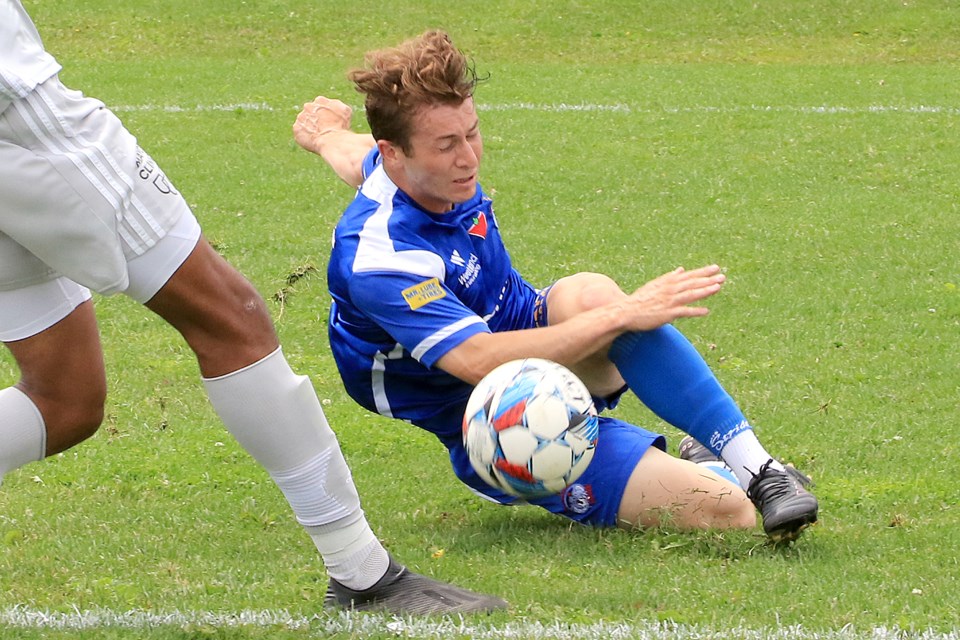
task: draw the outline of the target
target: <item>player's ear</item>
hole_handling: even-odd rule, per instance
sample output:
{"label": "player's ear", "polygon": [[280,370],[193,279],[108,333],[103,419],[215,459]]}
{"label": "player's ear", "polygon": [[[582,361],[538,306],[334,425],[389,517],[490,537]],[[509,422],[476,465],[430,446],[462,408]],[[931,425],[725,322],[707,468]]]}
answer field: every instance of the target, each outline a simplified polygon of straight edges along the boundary
{"label": "player's ear", "polygon": [[397,145],[389,141],[381,139],[377,141],[378,150],[384,160],[388,162],[394,162],[403,156],[403,152],[399,145]]}

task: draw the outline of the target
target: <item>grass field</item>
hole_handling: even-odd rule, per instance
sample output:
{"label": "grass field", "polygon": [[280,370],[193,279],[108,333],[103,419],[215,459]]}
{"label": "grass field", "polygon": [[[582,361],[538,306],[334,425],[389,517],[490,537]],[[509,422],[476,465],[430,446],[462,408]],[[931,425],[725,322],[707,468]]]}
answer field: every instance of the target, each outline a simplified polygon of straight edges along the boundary
{"label": "grass field", "polygon": [[[106,421],[98,435],[78,448],[7,475],[0,491],[0,634],[4,638],[368,638],[411,637],[612,638],[960,638],[960,488],[956,429],[960,399],[960,186],[960,7],[948,0],[676,1],[406,1],[378,8],[347,1],[24,0],[49,48],[64,65],[63,81],[112,105],[186,196],[214,245],[269,299],[284,349],[294,368],[312,377],[343,447],[375,531],[394,553],[422,573],[505,596],[510,612],[451,622],[323,614],[320,604],[327,580],[312,546],[265,473],[229,438],[205,401],[192,354],[175,332],[124,297],[96,299],[111,386]],[[322,93],[360,104],[343,76],[371,48],[390,45],[430,27],[445,27],[490,78],[478,91],[486,150],[482,175],[518,268],[538,285],[580,269],[608,272],[628,289],[678,265],[722,264],[730,280],[707,318],[680,323],[751,418],[768,449],[814,475],[822,521],[791,548],[773,549],[758,532],[601,531],[576,527],[531,508],[507,509],[480,502],[454,482],[439,444],[415,429],[363,412],[344,394],[327,348],[325,270],[331,228],[351,194],[320,161],[295,146],[289,130],[301,104]],[[628,398],[615,415],[665,432],[674,448],[681,435]],[[18,379],[7,352],[0,356],[0,387]]]}

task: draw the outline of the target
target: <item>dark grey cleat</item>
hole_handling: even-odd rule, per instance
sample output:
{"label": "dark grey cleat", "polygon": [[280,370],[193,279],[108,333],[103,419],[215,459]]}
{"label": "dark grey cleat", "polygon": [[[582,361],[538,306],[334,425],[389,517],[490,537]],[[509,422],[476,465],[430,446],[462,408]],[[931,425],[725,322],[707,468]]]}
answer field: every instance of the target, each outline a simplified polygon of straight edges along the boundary
{"label": "dark grey cleat", "polygon": [[762,516],[764,530],[774,543],[795,541],[805,528],[816,522],[818,517],[818,501],[806,488],[810,484],[810,479],[799,471],[788,466],[782,471],[771,467],[772,459],[767,461],[752,478],[746,492]]}
{"label": "dark grey cleat", "polygon": [[694,438],[688,435],[683,438],[679,445],[679,458],[696,463],[718,461],[722,459],[712,453],[709,449]]}
{"label": "dark grey cleat", "polygon": [[506,608],[507,602],[497,597],[477,593],[412,572],[391,557],[390,565],[386,573],[374,586],[362,591],[355,591],[330,578],[323,606],[330,608],[340,608],[361,611],[374,611],[402,615],[433,615],[479,613],[487,613]]}

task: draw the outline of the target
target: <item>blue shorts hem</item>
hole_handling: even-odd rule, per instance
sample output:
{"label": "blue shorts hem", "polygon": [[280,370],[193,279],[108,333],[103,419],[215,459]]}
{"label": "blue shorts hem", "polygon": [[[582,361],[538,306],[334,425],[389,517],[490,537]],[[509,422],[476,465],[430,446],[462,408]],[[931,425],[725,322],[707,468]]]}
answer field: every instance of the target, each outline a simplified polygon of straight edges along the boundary
{"label": "blue shorts hem", "polygon": [[[526,500],[527,502],[582,524],[599,527],[617,526],[619,509],[627,483],[640,460],[651,446],[666,450],[666,440],[664,436],[614,418],[601,417],[598,441],[593,460],[580,478],[559,494],[542,498]],[[458,478],[474,490],[500,504],[515,504],[518,499],[488,485],[473,471],[462,443],[449,448],[451,463]]]}

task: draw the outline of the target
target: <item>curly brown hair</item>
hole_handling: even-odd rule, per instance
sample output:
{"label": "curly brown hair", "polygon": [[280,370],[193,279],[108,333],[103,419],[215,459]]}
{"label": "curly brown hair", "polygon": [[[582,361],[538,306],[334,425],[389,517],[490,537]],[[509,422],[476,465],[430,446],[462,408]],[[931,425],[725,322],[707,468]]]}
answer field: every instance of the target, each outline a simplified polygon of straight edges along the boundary
{"label": "curly brown hair", "polygon": [[365,67],[351,70],[347,76],[355,85],[357,91],[365,95],[366,116],[373,136],[376,140],[385,140],[397,145],[406,153],[410,153],[410,141],[412,118],[421,107],[429,105],[457,105],[471,97],[479,80],[474,69],[461,50],[455,47],[447,34],[439,30],[430,30],[395,47],[369,52],[365,58]]}

